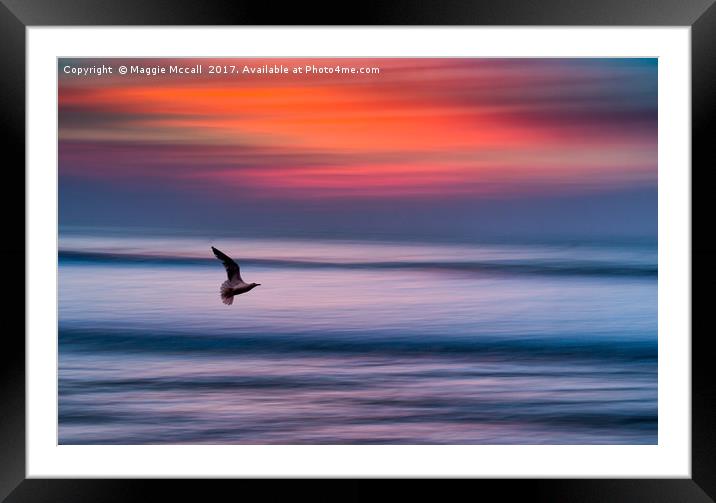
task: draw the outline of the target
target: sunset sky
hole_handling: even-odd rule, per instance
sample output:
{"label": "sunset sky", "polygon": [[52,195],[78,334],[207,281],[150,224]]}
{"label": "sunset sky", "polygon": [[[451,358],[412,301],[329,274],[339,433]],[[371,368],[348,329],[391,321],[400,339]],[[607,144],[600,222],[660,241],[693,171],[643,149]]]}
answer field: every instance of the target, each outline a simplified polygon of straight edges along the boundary
{"label": "sunset sky", "polygon": [[[345,59],[59,60],[59,157],[60,225],[209,229],[256,234],[286,234],[291,232],[417,234],[427,237],[453,233],[473,236],[559,234],[579,237],[605,235],[652,237],[656,234],[657,142],[657,62],[653,59]],[[380,67],[378,75],[208,75],[211,64],[303,66],[307,64]],[[192,65],[202,63],[204,75],[111,75],[80,77],[63,73],[64,65]]]}

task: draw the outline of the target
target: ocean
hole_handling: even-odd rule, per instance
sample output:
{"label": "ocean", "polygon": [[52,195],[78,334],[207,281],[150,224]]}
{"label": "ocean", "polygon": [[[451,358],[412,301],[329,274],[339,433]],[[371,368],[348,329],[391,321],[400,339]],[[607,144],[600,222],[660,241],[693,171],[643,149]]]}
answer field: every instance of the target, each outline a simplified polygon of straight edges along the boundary
{"label": "ocean", "polygon": [[[657,248],[655,243],[604,242],[476,243],[435,243],[313,239],[212,237],[183,235],[61,232],[59,244],[59,444],[656,444],[658,439],[657,394]],[[244,280],[262,284],[227,307],[220,302],[219,287],[227,275],[209,248],[213,245],[239,261]]]}

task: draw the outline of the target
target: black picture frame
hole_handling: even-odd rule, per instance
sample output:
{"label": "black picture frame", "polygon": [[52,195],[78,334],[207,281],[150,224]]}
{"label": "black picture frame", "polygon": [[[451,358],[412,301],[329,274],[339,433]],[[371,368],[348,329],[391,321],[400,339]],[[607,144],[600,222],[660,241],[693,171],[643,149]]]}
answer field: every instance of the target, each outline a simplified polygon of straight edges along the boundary
{"label": "black picture frame", "polygon": [[701,502],[716,501],[716,392],[712,386],[714,374],[708,344],[712,332],[705,324],[708,295],[696,295],[697,288],[716,284],[712,265],[716,252],[709,239],[695,233],[696,227],[710,221],[707,193],[714,185],[710,149],[716,135],[716,7],[713,0],[560,0],[402,1],[320,6],[299,2],[278,7],[269,2],[164,0],[0,0],[0,97],[5,189],[0,201],[5,219],[5,239],[1,248],[6,284],[15,286],[3,304],[3,344],[0,353],[0,498],[10,503],[30,501],[153,501],[161,491],[161,500],[180,499],[205,500],[222,487],[232,492],[259,489],[262,499],[272,500],[284,496],[336,501],[372,499],[384,494],[385,485],[372,480],[325,481],[294,480],[278,485],[270,481],[218,480],[27,479],[25,468],[25,368],[24,316],[25,300],[16,285],[24,284],[24,271],[16,264],[25,263],[25,223],[15,216],[24,202],[25,133],[25,29],[32,26],[143,25],[522,25],[691,26],[692,75],[692,268],[699,266],[699,274],[692,274],[692,333],[682,335],[692,340],[692,477],[688,479],[586,479],[462,480],[430,485],[416,479],[400,489],[443,500],[462,494],[484,494],[485,489],[499,491],[500,499],[522,498],[533,501],[600,501]]}

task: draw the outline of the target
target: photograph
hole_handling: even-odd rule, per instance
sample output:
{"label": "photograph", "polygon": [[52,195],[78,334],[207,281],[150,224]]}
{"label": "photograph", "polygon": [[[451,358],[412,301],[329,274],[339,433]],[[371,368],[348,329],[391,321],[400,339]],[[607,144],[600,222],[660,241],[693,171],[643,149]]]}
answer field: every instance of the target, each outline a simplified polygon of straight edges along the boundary
{"label": "photograph", "polygon": [[57,334],[58,445],[202,444],[207,445],[427,445],[658,445],[658,248],[658,57],[415,57],[59,58],[57,64],[58,329]]}

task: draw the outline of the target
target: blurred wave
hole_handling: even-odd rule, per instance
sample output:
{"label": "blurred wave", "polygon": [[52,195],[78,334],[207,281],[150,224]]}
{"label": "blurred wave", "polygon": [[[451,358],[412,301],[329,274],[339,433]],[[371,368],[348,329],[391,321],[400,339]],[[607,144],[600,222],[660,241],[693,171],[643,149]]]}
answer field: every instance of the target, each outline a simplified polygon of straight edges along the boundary
{"label": "blurred wave", "polygon": [[[241,259],[242,264],[249,266],[257,265],[262,266],[309,268],[380,269],[409,269],[484,273],[488,272],[520,274],[573,275],[602,276],[636,276],[657,277],[657,267],[646,264],[604,263],[580,261],[517,261],[492,261],[438,262],[416,261],[354,262],[338,262],[267,259],[246,257]],[[66,250],[59,250],[59,260],[68,262],[125,263],[196,265],[214,263],[215,259],[151,255],[134,255],[130,254],[86,252]]]}
{"label": "blurred wave", "polygon": [[219,334],[207,335],[176,332],[162,333],[155,329],[149,334],[146,330],[78,329],[64,329],[59,332],[60,344],[66,349],[103,352],[158,352],[242,354],[254,353],[291,354],[366,354],[397,355],[422,353],[434,355],[447,354],[475,354],[483,356],[529,359],[566,357],[580,359],[593,359],[608,358],[647,361],[655,360],[657,356],[657,344],[651,340],[602,340],[591,334],[582,334],[578,337],[557,339],[537,338],[526,335],[521,338],[503,338],[476,334],[470,338],[445,336],[397,336],[389,334],[361,333],[324,333],[307,336],[303,334],[245,334],[233,335]]}

